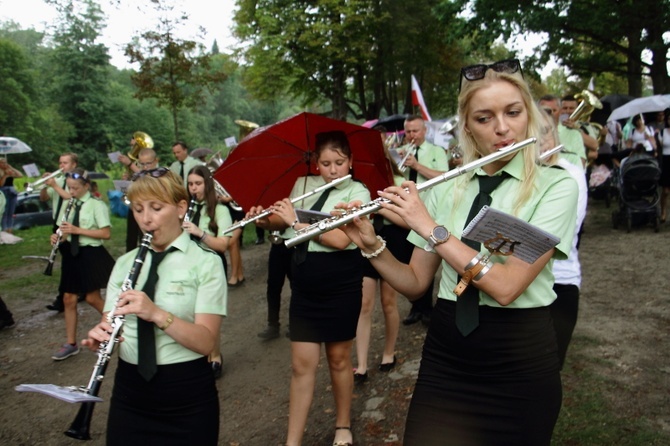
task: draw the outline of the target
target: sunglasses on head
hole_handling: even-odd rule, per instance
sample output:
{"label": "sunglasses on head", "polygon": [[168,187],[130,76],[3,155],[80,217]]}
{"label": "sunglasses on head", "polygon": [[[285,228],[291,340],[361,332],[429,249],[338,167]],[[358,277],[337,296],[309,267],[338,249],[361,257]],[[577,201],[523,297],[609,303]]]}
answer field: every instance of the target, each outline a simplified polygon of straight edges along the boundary
{"label": "sunglasses on head", "polygon": [[89,181],[87,173],[82,174],[74,172],[69,172],[65,174],[66,179],[67,178],[71,178],[77,180],[81,180],[85,182]]}
{"label": "sunglasses on head", "polygon": [[137,172],[132,176],[131,181],[135,181],[141,177],[145,176],[149,176],[153,178],[159,178],[163,176],[169,172],[169,169],[165,167],[158,167],[158,168],[147,170],[141,170]]}
{"label": "sunglasses on head", "polygon": [[505,73],[512,74],[520,71],[523,77],[519,59],[508,59],[489,64],[481,64],[466,66],[461,69],[461,88],[462,86],[462,79],[464,78],[469,81],[473,81],[483,79],[487,71],[491,69],[499,73]]}

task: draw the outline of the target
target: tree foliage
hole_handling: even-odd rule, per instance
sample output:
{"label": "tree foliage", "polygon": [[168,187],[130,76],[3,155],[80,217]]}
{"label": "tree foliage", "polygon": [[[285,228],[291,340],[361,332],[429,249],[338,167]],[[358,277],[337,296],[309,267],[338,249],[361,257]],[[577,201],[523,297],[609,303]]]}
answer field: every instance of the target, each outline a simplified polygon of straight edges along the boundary
{"label": "tree foliage", "polygon": [[[501,36],[505,39],[531,32],[546,33],[547,41],[530,61],[538,66],[547,62],[552,55],[573,73],[587,79],[594,75],[609,73],[628,79],[629,94],[639,96],[642,92],[642,79],[648,76],[652,80],[655,94],[670,93],[670,82],[667,69],[667,56],[670,45],[668,38],[663,36],[670,28],[670,0],[661,0],[643,3],[632,0],[621,0],[610,2],[595,0],[555,0],[551,2],[533,2],[525,0],[443,0],[441,4],[464,11],[469,11],[471,18],[464,29],[466,34],[489,40]],[[643,57],[646,50],[652,53],[651,62]]]}
{"label": "tree foliage", "polygon": [[175,139],[180,139],[179,118],[179,111],[184,108],[193,108],[202,104],[204,88],[212,89],[226,78],[226,73],[210,70],[210,56],[204,53],[202,45],[190,40],[178,39],[175,34],[176,27],[189,17],[183,15],[177,19],[171,18],[170,14],[174,8],[166,2],[154,1],[157,10],[161,15],[158,31],[147,31],[126,46],[125,53],[132,63],[139,62],[139,71],[132,75],[132,80],[138,90],[135,96],[141,100],[151,98],[155,99],[158,106],[166,107],[170,110],[173,122]]}

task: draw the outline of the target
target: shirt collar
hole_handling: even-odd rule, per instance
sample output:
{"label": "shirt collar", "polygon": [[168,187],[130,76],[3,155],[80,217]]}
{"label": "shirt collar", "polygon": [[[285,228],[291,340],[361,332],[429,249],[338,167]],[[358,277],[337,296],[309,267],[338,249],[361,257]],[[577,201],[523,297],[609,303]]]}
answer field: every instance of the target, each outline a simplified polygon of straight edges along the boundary
{"label": "shirt collar", "polygon": [[182,252],[186,252],[188,246],[191,241],[190,236],[186,231],[182,231],[182,232],[166,249],[166,251],[173,247]]}

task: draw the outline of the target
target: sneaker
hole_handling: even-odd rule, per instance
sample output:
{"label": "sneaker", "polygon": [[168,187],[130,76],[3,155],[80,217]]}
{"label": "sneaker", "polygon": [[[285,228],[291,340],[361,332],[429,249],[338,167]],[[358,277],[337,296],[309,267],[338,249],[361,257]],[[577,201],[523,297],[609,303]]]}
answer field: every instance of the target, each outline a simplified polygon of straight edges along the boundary
{"label": "sneaker", "polygon": [[275,326],[269,325],[265,330],[257,334],[257,336],[263,340],[270,340],[278,338],[280,335],[279,326]]}
{"label": "sneaker", "polygon": [[66,343],[52,356],[52,359],[58,361],[66,359],[79,353],[80,350],[77,344],[73,345]]}

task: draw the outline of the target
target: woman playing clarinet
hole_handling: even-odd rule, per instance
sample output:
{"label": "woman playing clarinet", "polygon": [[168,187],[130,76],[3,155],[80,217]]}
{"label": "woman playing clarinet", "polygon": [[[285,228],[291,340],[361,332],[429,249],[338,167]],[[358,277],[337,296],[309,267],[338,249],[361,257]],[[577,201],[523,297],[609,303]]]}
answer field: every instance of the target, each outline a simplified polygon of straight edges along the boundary
{"label": "woman playing clarinet", "polygon": [[[551,270],[552,259],[565,259],[569,253],[575,225],[577,186],[569,174],[561,169],[538,165],[539,143],[524,150],[432,188],[422,203],[414,182],[406,182],[400,187],[390,187],[379,194],[393,202],[382,207],[403,217],[412,230],[409,239],[415,246],[409,265],[398,262],[375,235],[368,219],[357,219],[343,228],[385,279],[402,294],[411,298],[419,297],[441,265],[442,271],[437,303],[425,341],[419,374],[407,417],[403,444],[407,446],[460,445],[549,445],[561,404],[561,386],[555,332],[548,306],[555,300]],[[482,64],[463,68],[458,103],[460,140],[464,153],[464,164],[530,137],[542,138],[541,117],[522,75],[519,60],[507,60],[488,65]],[[489,250],[461,236],[468,219],[487,203],[491,207],[515,216],[560,238],[560,243],[530,264],[512,256],[484,256]],[[458,299],[454,291],[459,281],[468,286]]]}
{"label": "woman playing clarinet", "polygon": [[184,444],[217,445],[219,429],[219,400],[214,378],[207,357],[214,348],[222,317],[226,312],[226,286],[222,263],[215,253],[191,240],[189,234],[182,229],[182,221],[187,210],[188,195],[181,179],[164,167],[137,173],[127,192],[135,218],[143,232],[153,232],[151,247],[134,289],[121,292],[122,283],[131,267],[138,248],[127,253],[117,261],[109,281],[105,311],[101,322],[92,329],[83,344],[95,351],[101,342],[109,340],[111,327],[105,315],[116,304],[115,314],[125,316],[122,339],[109,412],[106,440],[107,445],[146,444]]}

